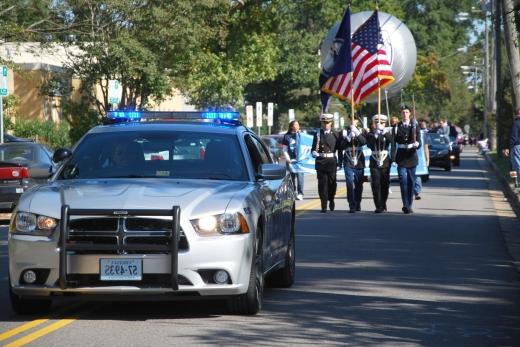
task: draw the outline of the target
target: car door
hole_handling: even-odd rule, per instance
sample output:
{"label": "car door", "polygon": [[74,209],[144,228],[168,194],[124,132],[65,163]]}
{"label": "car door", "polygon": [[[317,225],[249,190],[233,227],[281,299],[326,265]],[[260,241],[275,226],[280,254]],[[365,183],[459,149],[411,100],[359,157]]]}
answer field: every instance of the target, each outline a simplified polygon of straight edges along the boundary
{"label": "car door", "polygon": [[[264,264],[268,267],[273,264],[276,258],[279,241],[279,227],[281,211],[281,200],[278,192],[279,180],[269,180],[261,179],[256,182],[263,204],[266,223],[264,233],[264,239],[265,251]],[[260,140],[248,133],[245,138],[245,142],[252,160],[255,172],[255,175],[259,173],[260,165],[272,162],[267,150]]]}

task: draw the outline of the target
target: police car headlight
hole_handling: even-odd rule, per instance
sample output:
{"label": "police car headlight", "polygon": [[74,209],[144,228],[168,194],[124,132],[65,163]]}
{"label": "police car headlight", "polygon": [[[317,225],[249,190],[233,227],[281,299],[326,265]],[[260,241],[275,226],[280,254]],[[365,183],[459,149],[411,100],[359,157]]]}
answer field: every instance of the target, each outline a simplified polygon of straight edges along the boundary
{"label": "police car headlight", "polygon": [[227,213],[215,215],[205,216],[198,219],[191,220],[192,225],[197,233],[202,236],[208,236],[234,234],[244,234],[250,232],[245,219],[239,212],[235,212],[233,213]]}
{"label": "police car headlight", "polygon": [[14,228],[13,232],[33,235],[44,236],[50,236],[55,229],[57,225],[57,220],[51,217],[44,216],[26,212],[17,212],[15,219]]}

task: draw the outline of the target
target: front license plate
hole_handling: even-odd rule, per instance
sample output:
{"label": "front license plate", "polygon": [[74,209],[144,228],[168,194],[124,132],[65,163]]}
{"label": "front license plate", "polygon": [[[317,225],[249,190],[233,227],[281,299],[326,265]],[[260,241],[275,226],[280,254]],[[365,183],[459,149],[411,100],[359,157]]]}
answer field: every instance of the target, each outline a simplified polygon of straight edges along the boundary
{"label": "front license plate", "polygon": [[133,280],[138,281],[142,279],[142,259],[100,259],[100,279],[103,281],[124,281]]}

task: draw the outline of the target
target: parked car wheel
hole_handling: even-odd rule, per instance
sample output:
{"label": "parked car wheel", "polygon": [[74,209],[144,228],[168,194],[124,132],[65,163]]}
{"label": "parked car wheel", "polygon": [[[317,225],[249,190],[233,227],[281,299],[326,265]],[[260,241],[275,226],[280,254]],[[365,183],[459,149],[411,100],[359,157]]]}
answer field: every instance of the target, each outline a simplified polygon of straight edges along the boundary
{"label": "parked car wheel", "polygon": [[259,232],[255,242],[255,255],[252,260],[248,288],[247,292],[232,298],[228,302],[228,312],[235,314],[253,315],[257,313],[261,310],[263,303],[264,276],[263,269],[262,242],[261,235]]}
{"label": "parked car wheel", "polygon": [[11,306],[15,313],[22,315],[25,314],[44,314],[49,312],[52,302],[50,299],[26,299],[17,295],[18,294],[13,293],[11,286],[11,282],[9,279],[8,283],[9,287],[9,295]]}

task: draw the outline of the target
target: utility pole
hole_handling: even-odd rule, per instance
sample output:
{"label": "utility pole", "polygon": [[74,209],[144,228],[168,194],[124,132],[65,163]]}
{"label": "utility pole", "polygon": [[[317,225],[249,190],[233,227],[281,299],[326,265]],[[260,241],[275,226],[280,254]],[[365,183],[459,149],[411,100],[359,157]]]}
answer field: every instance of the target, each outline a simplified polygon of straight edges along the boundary
{"label": "utility pole", "polygon": [[510,69],[513,92],[513,109],[520,108],[520,58],[518,34],[515,21],[513,1],[511,0],[503,0],[504,37],[507,55]]}
{"label": "utility pole", "polygon": [[502,137],[502,133],[500,125],[503,114],[503,86],[501,72],[501,26],[500,28],[502,13],[501,8],[502,0],[494,0],[493,13],[494,37],[495,35],[494,44],[495,66],[496,90],[495,98],[496,100],[496,120],[495,125],[490,134],[490,145],[491,149],[497,149],[497,137]]}

